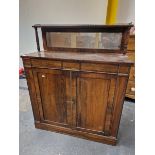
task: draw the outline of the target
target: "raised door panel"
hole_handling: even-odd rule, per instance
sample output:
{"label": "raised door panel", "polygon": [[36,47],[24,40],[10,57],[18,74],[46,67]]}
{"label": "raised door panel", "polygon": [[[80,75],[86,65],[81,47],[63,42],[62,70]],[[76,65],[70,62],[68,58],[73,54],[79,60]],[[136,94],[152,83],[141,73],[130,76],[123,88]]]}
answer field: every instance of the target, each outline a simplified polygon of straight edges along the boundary
{"label": "raised door panel", "polygon": [[113,105],[114,94],[116,82],[116,78],[109,75],[92,73],[81,73],[79,77],[77,79],[77,129],[82,130],[89,132],[106,135],[110,133],[111,119],[112,119]]}
{"label": "raised door panel", "polygon": [[72,87],[70,81],[73,83],[73,79],[72,82],[69,73],[65,74],[64,73],[63,71],[57,70],[40,69],[34,71],[36,88],[37,92],[37,97],[40,109],[40,114],[43,122],[52,124],[57,125],[67,126],[67,125],[71,126],[73,125],[75,120],[73,120],[73,111],[72,109],[73,105],[73,101],[71,97],[75,91],[72,89],[76,88]]}

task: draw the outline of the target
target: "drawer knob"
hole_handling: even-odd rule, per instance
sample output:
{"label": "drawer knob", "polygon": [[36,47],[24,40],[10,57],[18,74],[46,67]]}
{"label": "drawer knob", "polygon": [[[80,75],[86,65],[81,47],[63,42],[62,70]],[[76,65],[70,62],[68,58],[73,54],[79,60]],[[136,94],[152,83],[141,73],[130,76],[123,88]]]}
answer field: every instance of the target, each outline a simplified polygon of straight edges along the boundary
{"label": "drawer knob", "polygon": [[131,91],[135,91],[135,87],[134,89],[132,86]]}
{"label": "drawer knob", "polygon": [[46,77],[44,76],[46,75],[42,75],[42,78]]}

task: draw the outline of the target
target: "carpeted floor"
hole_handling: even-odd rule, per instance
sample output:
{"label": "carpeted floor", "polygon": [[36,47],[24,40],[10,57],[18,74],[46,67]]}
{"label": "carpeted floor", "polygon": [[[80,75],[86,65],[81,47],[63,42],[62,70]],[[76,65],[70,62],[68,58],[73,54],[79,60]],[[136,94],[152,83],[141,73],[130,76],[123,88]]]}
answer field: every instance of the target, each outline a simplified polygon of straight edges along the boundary
{"label": "carpeted floor", "polygon": [[43,130],[35,129],[33,122],[33,116],[31,107],[30,103],[29,94],[27,89],[27,85],[25,79],[21,79],[19,80],[20,90],[19,96],[20,100],[20,106],[19,104],[20,112],[20,147],[19,154],[22,155],[134,155],[135,153],[135,128],[135,119],[134,115],[135,109],[135,105],[134,103],[129,101],[125,101],[122,115],[120,127],[118,135],[118,139],[119,139],[118,143],[116,146],[112,146],[95,142],[77,138],[70,136]]}

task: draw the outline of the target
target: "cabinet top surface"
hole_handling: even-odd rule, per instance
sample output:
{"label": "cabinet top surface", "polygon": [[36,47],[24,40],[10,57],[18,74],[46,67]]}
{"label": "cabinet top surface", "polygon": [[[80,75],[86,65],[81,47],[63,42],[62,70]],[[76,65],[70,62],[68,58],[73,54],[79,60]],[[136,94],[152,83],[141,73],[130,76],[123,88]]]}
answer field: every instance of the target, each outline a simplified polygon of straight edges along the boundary
{"label": "cabinet top surface", "polygon": [[119,54],[112,54],[96,53],[87,53],[77,52],[79,53],[72,52],[68,52],[54,51],[50,52],[44,51],[40,51],[42,52],[36,52],[28,54],[23,55],[20,57],[25,57],[41,59],[47,59],[60,60],[77,61],[84,62],[88,62],[105,63],[120,63],[129,64],[133,64],[133,62],[129,60],[127,55]]}

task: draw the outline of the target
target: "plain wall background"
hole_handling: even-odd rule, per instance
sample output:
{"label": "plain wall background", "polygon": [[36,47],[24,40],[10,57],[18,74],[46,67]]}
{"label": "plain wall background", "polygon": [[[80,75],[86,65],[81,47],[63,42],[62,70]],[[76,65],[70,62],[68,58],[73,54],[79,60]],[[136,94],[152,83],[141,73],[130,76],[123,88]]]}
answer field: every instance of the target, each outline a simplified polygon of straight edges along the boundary
{"label": "plain wall background", "polygon": [[35,40],[34,30],[31,25],[38,24],[90,24],[105,24],[107,5],[107,0],[54,0],[20,0],[20,31],[20,44],[19,48],[20,50],[20,54],[35,51],[37,50]]}
{"label": "plain wall background", "polygon": [[[37,24],[92,24],[105,24],[106,18],[107,6],[108,0],[19,0],[19,39],[20,40],[19,45],[19,55],[24,54],[32,52],[37,51],[37,47],[36,46],[34,28],[33,30],[32,25]],[[118,8],[117,21],[118,23],[129,22],[134,21],[134,1],[136,0],[119,0]],[[18,65],[22,66],[22,62],[20,58],[20,64]],[[41,36],[40,34],[40,42],[41,44]],[[41,45],[40,43],[40,45],[42,50],[42,43]]]}
{"label": "plain wall background", "polygon": [[120,23],[128,23],[132,22],[135,23],[135,0],[119,0],[118,3],[118,7],[117,18],[117,22]]}

